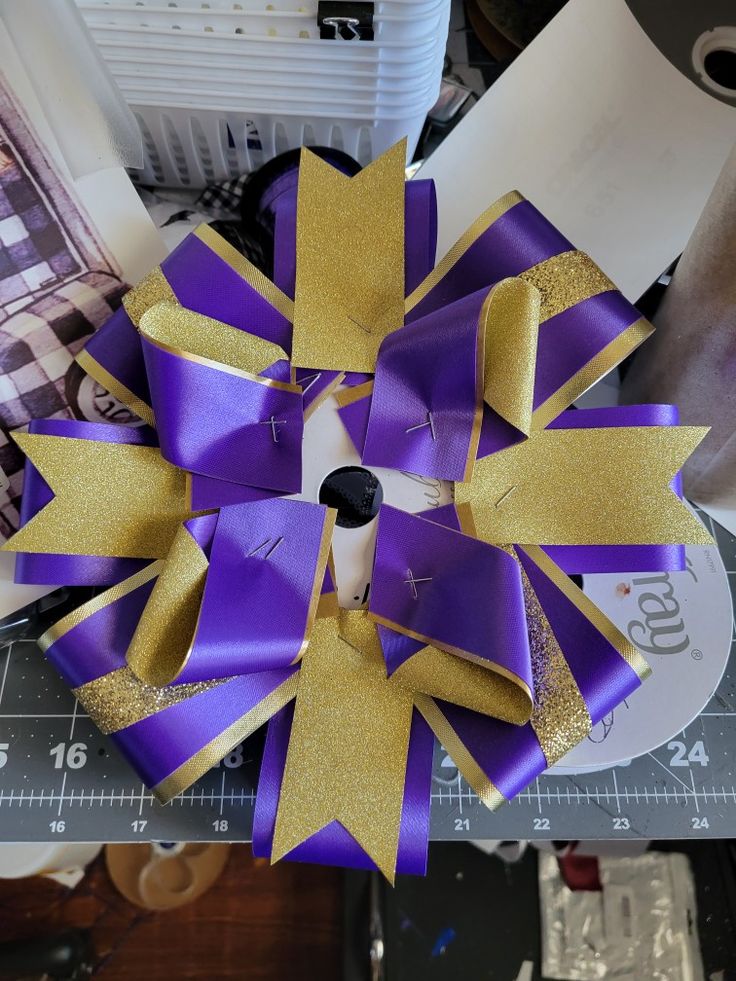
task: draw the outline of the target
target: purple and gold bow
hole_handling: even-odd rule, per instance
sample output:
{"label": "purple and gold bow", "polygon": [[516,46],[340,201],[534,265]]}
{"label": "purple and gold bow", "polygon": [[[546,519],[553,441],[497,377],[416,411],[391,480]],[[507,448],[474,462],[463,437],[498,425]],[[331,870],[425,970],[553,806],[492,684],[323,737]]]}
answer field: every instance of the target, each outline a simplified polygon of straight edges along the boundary
{"label": "purple and gold bow", "polygon": [[[123,306],[78,356],[85,370],[131,407],[145,423],[138,429],[65,421],[36,421],[16,440],[27,455],[21,528],[11,541],[19,581],[109,587],[47,631],[40,644],[91,716],[163,801],[182,792],[258,726],[269,720],[254,821],[254,849],[258,854],[379,869],[388,877],[426,868],[433,732],[481,799],[492,808],[509,799],[585,737],[596,722],[636,688],[648,671],[644,658],[567,577],[578,572],[682,568],[684,544],[710,541],[680,500],[678,471],[705,431],[677,426],[676,411],[666,406],[566,411],[571,402],[644,340],[652,329],[595,266],[515,191],[491,206],[434,268],[436,217],[432,183],[403,180],[404,146],[398,146],[351,179],[308,152],[275,211],[275,284],[207,227],[193,233],[125,298]],[[340,610],[329,556],[335,511],[300,499],[303,427],[319,425],[319,410],[332,394],[363,463],[455,482],[455,504],[416,516],[384,505],[380,513],[368,609]]]}

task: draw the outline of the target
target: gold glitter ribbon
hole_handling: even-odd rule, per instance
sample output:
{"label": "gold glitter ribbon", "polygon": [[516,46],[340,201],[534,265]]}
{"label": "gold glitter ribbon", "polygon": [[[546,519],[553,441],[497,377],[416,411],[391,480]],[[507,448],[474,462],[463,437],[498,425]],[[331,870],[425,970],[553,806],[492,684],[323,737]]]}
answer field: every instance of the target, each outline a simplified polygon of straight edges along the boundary
{"label": "gold glitter ribbon", "polygon": [[189,659],[197,626],[209,562],[203,551],[183,524],[178,530],[170,550],[137,626],[126,656],[129,667],[142,682],[152,686],[162,686],[172,683],[180,673]]}
{"label": "gold glitter ribbon", "polygon": [[53,491],[54,498],[1,547],[10,551],[138,558],[161,558],[166,557],[181,521],[189,517],[185,473],[168,463],[154,447],[24,433],[15,433],[14,439]]}
{"label": "gold glitter ribbon", "polygon": [[327,370],[374,372],[378,349],[384,337],[404,324],[404,176],[406,141],[402,141],[351,179],[306,149],[302,149],[297,209],[297,254],[292,365]]}
{"label": "gold glitter ribbon", "polygon": [[525,441],[476,461],[472,482],[455,484],[456,502],[471,504],[479,538],[491,543],[516,542],[542,544],[709,544],[712,539],[668,485],[708,430],[696,427],[663,427],[653,426],[533,431]]}
{"label": "gold glitter ribbon", "polygon": [[189,310],[176,303],[161,302],[148,309],[141,317],[139,327],[141,335],[154,345],[177,356],[220,370],[230,369],[247,378],[290,390],[301,391],[298,386],[255,377],[262,371],[277,361],[286,358],[286,354],[280,346],[247,332]]}
{"label": "gold glitter ribbon", "polygon": [[413,703],[411,691],[386,679],[384,660],[373,624],[359,611],[342,611],[339,619],[318,620],[300,670],[294,716],[274,832],[272,862],[276,861],[333,821],[338,820],[368,854],[390,882],[394,880]]}
{"label": "gold glitter ribbon", "polygon": [[531,429],[539,320],[540,320],[541,293],[521,278],[509,278],[496,285],[487,296],[480,314],[479,342],[484,346],[484,401],[504,419],[527,436]]}

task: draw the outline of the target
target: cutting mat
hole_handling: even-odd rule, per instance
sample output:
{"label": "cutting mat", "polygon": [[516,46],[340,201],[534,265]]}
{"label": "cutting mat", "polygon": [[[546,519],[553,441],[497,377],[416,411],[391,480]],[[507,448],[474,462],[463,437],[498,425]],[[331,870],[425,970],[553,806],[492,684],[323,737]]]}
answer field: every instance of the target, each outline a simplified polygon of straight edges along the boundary
{"label": "cutting mat", "polygon": [[[35,643],[23,640],[0,653],[0,841],[250,840],[262,734],[258,734],[234,750],[194,786],[165,807],[155,801],[108,739],[101,735],[44,659]],[[736,643],[732,643],[730,663],[718,690],[706,709],[689,727],[660,748],[626,765],[577,777],[546,775],[495,814],[491,814],[468,788],[441,747],[436,746],[432,795],[431,834],[434,839],[502,838],[546,838],[563,839],[731,837],[736,826]],[[736,540],[722,528],[712,526],[733,588],[736,582]]]}

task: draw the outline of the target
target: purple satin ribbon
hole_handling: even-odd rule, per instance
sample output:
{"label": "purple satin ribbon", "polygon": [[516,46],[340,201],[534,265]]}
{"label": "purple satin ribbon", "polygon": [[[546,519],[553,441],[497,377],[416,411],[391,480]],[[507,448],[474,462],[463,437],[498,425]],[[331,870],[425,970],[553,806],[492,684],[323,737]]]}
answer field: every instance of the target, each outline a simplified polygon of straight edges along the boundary
{"label": "purple satin ribbon", "polygon": [[447,308],[432,313],[388,335],[381,344],[377,365],[363,454],[363,464],[399,469],[449,480],[464,480],[468,464],[476,401],[476,367],[480,311],[488,290],[461,298]]}
{"label": "purple satin ribbon", "polygon": [[[397,857],[396,871],[401,874],[422,875],[426,873],[429,826],[431,778],[434,737],[432,731],[415,709],[412,716]],[[293,705],[288,705],[269,722],[257,793],[253,827],[253,852],[255,856],[269,857],[271,853],[277,812],[293,716]],[[376,865],[340,822],[333,821],[290,852],[287,860],[342,866],[358,869],[377,870]]]}
{"label": "purple satin ribbon", "polygon": [[[640,684],[640,679],[622,656],[545,574],[520,551],[521,561],[584,699],[594,725],[613,707],[629,696]],[[439,707],[457,734],[487,777],[507,799],[511,799],[548,768],[548,764],[531,723],[521,726],[514,726],[443,701],[438,700]]]}
{"label": "purple satin ribbon", "polygon": [[294,494],[301,490],[301,450],[303,430],[302,394],[278,388],[172,354],[144,339],[143,346],[152,402],[163,456],[176,466],[209,477]]}
{"label": "purple satin ribbon", "polygon": [[314,577],[324,533],[328,509],[310,503],[280,498],[224,508],[220,511],[211,545],[210,562],[195,636],[190,654],[176,682],[188,683],[289,667],[300,658],[310,625],[308,621],[314,588]]}
{"label": "purple satin ribbon", "polygon": [[513,557],[503,550],[421,517],[384,505],[380,511],[369,607],[371,613],[385,620],[397,631],[428,638],[437,646],[503,669],[516,677],[533,691],[521,574]]}

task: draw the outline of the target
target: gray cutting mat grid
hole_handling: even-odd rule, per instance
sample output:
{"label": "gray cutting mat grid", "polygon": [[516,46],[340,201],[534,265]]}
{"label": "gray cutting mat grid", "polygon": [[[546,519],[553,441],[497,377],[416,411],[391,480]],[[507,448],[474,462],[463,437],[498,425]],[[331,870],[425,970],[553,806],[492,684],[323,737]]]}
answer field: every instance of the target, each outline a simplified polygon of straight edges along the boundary
{"label": "gray cutting mat grid", "polygon": [[[261,740],[258,735],[235,749],[192,788],[165,806],[160,805],[139,781],[109,739],[100,734],[32,641],[17,641],[0,653],[0,841],[250,840]],[[492,839],[545,838],[562,839],[732,837],[736,828],[736,781],[733,774],[736,745],[736,643],[732,643],[730,662],[718,690],[702,714],[671,742],[627,765],[574,778],[547,774],[495,814],[489,812],[466,785],[441,747],[435,747],[430,835],[434,839]],[[705,517],[719,544],[733,590],[736,583],[736,539]]]}

